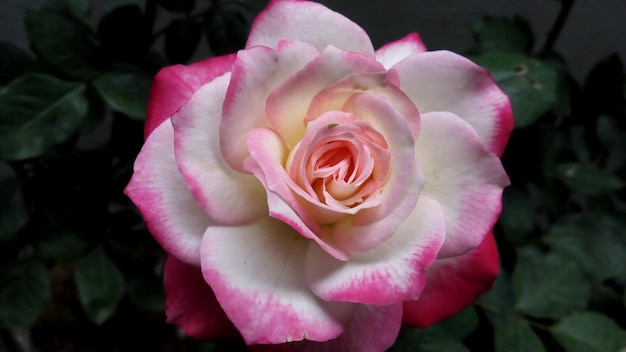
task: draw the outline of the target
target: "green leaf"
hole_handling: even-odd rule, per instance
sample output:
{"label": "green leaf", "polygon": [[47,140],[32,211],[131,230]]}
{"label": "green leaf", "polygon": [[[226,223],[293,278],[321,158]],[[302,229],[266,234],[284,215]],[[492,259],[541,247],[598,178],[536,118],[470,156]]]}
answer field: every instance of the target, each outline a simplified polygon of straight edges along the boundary
{"label": "green leaf", "polygon": [[541,318],[560,318],[577,309],[585,308],[590,295],[590,286],[577,264],[568,258],[554,253],[541,257],[530,257],[526,256],[519,258],[512,275],[512,284],[516,309],[531,316]]}
{"label": "green leaf", "polygon": [[192,11],[195,5],[195,0],[157,0],[158,4],[169,11],[174,12],[184,13],[188,13]]}
{"label": "green leaf", "polygon": [[58,225],[49,225],[40,230],[42,234],[36,245],[37,253],[40,258],[46,261],[55,262],[62,262],[77,259],[87,248],[90,244],[77,233],[71,229]]}
{"label": "green leaf", "polygon": [[511,314],[504,314],[492,320],[494,332],[494,346],[496,352],[537,352],[546,351],[545,347],[535,332],[530,327],[527,322]]}
{"label": "green leaf", "polygon": [[626,271],[626,227],[605,215],[601,214],[573,214],[560,219],[552,225],[544,237],[544,242],[556,251],[566,256],[576,263],[598,283],[610,278],[613,278]]}
{"label": "green leaf", "polygon": [[557,76],[554,70],[549,66],[540,61],[519,55],[499,53],[489,53],[471,58],[478,64],[489,70],[500,88],[508,95],[511,100],[515,122],[515,127],[519,128],[529,126],[550,109],[556,100]]}
{"label": "green leaf", "polygon": [[513,300],[510,280],[505,272],[501,271],[494,284],[491,290],[482,295],[478,301],[478,306],[482,307],[494,330],[494,346],[496,352],[537,352],[546,351],[541,341],[525,320],[514,312]]}
{"label": "green leaf", "polygon": [[77,263],[75,274],[79,298],[84,309],[88,317],[97,324],[101,324],[113,315],[119,302],[125,291],[124,280],[123,276],[117,267],[109,258],[101,247],[99,247]]}
{"label": "green leaf", "polygon": [[249,26],[244,16],[238,11],[228,8],[223,8],[216,12],[212,12],[206,19],[205,31],[208,41],[209,46],[216,55],[222,55],[236,52],[244,47],[249,31]]}
{"label": "green leaf", "polygon": [[11,43],[5,42],[0,42],[0,84],[6,84],[18,77],[27,73],[28,72],[37,70],[38,66],[35,60],[28,54],[18,47]]}
{"label": "green leaf", "polygon": [[626,133],[619,125],[616,119],[608,116],[600,116],[597,120],[596,133],[601,143],[608,152],[614,154],[615,159],[619,160],[623,160],[626,155],[626,143],[622,143],[626,138]]}
{"label": "green leaf", "polygon": [[440,322],[435,325],[440,328],[448,334],[460,340],[463,339],[469,335],[478,327],[479,321],[478,315],[474,306],[469,306],[455,315]]}
{"label": "green leaf", "polygon": [[586,163],[564,163],[554,166],[554,172],[555,176],[571,189],[582,194],[591,196],[603,194],[621,189],[624,185],[620,178],[592,164]]}
{"label": "green leaf", "polygon": [[0,159],[19,160],[37,156],[70,137],[80,126],[86,115],[87,107],[83,84],[66,82],[51,76],[40,74],[30,74],[14,81],[0,92]]}
{"label": "green leaf", "polygon": [[458,340],[450,335],[446,334],[443,330],[435,328],[421,329],[409,328],[407,327],[402,330],[398,338],[392,347],[387,351],[392,352],[411,352],[416,351],[416,346],[419,346],[419,352],[437,352],[441,351],[452,352],[469,352],[469,350]]}
{"label": "green leaf", "polygon": [[113,109],[123,113],[134,119],[141,120],[145,119],[152,78],[140,68],[128,65],[119,65],[114,67],[95,81],[94,86],[100,95]]}
{"label": "green leaf", "polygon": [[13,238],[24,225],[28,222],[29,216],[25,201],[23,196],[20,182],[18,178],[14,177],[7,177],[0,179],[0,210],[0,243],[7,241]]}
{"label": "green leaf", "polygon": [[517,188],[510,187],[504,190],[503,199],[503,210],[499,221],[505,236],[510,243],[519,243],[533,231],[535,226],[535,216],[534,209],[527,195],[518,190]]}
{"label": "green leaf", "polygon": [[75,79],[88,80],[100,73],[91,66],[90,62],[96,51],[98,44],[89,29],[55,12],[42,10],[40,11],[26,10],[25,22],[31,44],[38,55],[46,62],[60,72]]}
{"label": "green leaf", "polygon": [[168,60],[172,63],[183,63],[188,61],[195,52],[200,42],[202,34],[202,26],[199,22],[192,18],[173,20],[166,29],[165,34],[164,50]]}
{"label": "green leaf", "polygon": [[551,330],[552,335],[567,352],[593,352],[622,351],[626,346],[626,331],[622,329],[610,318],[601,314],[594,312],[578,312],[564,318],[554,326]]}
{"label": "green leaf", "polygon": [[162,312],[165,310],[165,295],[163,287],[161,262],[157,268],[148,268],[149,270],[134,270],[130,273],[126,273],[126,280],[129,297],[133,303],[142,309],[149,311]]}
{"label": "green leaf", "polygon": [[70,17],[89,27],[91,23],[90,19],[91,11],[91,1],[81,0],[45,0],[43,5],[43,9],[55,11],[59,13]]}
{"label": "green leaf", "polygon": [[472,31],[476,40],[483,51],[519,54],[527,54],[532,50],[533,40],[532,32],[528,23],[518,17],[513,20],[505,18],[486,17],[475,23],[472,27]]}
{"label": "green leaf", "polygon": [[31,259],[0,266],[0,325],[14,328],[32,326],[35,321],[43,310],[50,297],[51,291],[51,285],[49,276],[47,270],[41,262]]}

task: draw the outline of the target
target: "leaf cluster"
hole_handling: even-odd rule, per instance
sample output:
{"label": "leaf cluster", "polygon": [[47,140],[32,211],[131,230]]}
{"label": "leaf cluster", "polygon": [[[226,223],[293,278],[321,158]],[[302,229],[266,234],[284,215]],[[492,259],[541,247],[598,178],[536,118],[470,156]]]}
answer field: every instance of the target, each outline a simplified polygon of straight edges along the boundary
{"label": "leaf cluster", "polygon": [[210,347],[183,338],[174,326],[166,325],[164,314],[165,300],[161,280],[165,253],[148,233],[139,213],[122,192],[132,173],[133,162],[142,145],[143,127],[152,78],[163,66],[191,62],[193,55],[204,57],[238,50],[244,46],[252,16],[261,9],[262,1],[219,0],[128,0],[112,2],[96,13],[88,0],[44,0],[40,9],[25,9],[24,20],[31,51],[24,50],[11,42],[0,42],[0,330],[0,349],[53,351],[66,350],[183,350],[206,349]]}

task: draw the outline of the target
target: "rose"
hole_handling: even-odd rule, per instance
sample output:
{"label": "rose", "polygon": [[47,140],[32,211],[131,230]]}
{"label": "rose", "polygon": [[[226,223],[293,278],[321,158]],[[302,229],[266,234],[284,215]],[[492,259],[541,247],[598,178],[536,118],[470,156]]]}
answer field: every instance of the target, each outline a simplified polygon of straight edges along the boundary
{"label": "rose", "polygon": [[502,189],[509,183],[499,159],[512,128],[511,104],[486,71],[454,53],[443,51],[427,52],[418,35],[414,33],[374,51],[366,33],[350,20],[316,3],[300,1],[274,1],[255,19],[246,47],[235,54],[208,59],[188,66],[177,65],[162,69],[154,79],[149,106],[144,145],[136,160],[134,174],[125,191],[141,211],[149,230],[169,254],[164,271],[168,321],[179,325],[187,335],[204,339],[240,335],[248,345],[291,343],[274,348],[357,351],[386,349],[394,342],[402,323],[422,327],[458,312],[491,286],[499,267],[496,248],[490,232],[500,212]]}

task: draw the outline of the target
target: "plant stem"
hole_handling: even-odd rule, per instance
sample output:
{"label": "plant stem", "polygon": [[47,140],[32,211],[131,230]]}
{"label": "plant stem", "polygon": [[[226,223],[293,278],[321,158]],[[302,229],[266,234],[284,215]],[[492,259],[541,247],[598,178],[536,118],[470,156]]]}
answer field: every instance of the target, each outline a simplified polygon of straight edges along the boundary
{"label": "plant stem", "polygon": [[551,51],[558,37],[559,36],[567,18],[574,4],[574,0],[559,0],[561,3],[561,8],[557,18],[553,26],[548,35],[548,37],[544,45],[543,50],[544,52]]}

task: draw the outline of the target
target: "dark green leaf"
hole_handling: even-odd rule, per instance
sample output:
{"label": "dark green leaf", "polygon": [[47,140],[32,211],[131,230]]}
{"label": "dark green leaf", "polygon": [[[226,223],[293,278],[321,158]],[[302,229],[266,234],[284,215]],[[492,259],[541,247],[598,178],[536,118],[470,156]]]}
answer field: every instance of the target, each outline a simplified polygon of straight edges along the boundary
{"label": "dark green leaf", "polygon": [[546,351],[545,347],[535,332],[529,326],[527,322],[511,314],[504,314],[492,320],[494,332],[494,345],[496,352],[537,352]]}
{"label": "dark green leaf", "polygon": [[88,317],[97,324],[100,324],[107,320],[115,311],[119,301],[125,292],[124,279],[121,273],[114,263],[110,260],[102,248],[100,247],[78,262],[75,273],[79,297],[82,305]]}
{"label": "dark green leaf", "polygon": [[552,336],[562,345],[567,352],[595,352],[622,351],[626,346],[626,332],[622,329],[610,318],[601,314],[593,312],[578,312],[564,318],[551,329]]}
{"label": "dark green leaf", "polygon": [[582,163],[564,163],[556,165],[554,170],[556,177],[560,179],[567,186],[574,191],[586,195],[598,195],[621,189],[624,185],[620,178],[607,171],[603,170],[592,164]]}
{"label": "dark green leaf", "polygon": [[606,279],[615,277],[621,273],[626,272],[626,228],[621,224],[602,214],[575,214],[559,219],[548,231],[544,238],[544,242],[557,251],[570,258],[579,265],[584,271],[593,276],[596,282],[601,282]]}
{"label": "dark green leaf", "polygon": [[164,50],[170,63],[183,63],[188,61],[195,52],[200,42],[202,33],[202,26],[197,20],[190,18],[172,21],[166,30],[165,35]]}
{"label": "dark green leaf", "polygon": [[448,334],[460,340],[463,339],[473,332],[478,326],[479,322],[479,318],[474,306],[469,306],[452,317],[446,319],[436,324],[436,326],[440,328]]}
{"label": "dark green leaf", "polygon": [[14,237],[17,233],[28,221],[29,216],[25,201],[23,196],[20,181],[16,178],[13,177],[9,178],[4,178],[0,179],[0,210],[0,243],[7,241]]}
{"label": "dark green leaf", "polygon": [[533,40],[532,32],[528,23],[518,17],[513,20],[505,18],[499,18],[487,17],[475,23],[472,27],[472,31],[476,40],[483,51],[519,54],[527,54],[532,50]]}
{"label": "dark green leaf", "polygon": [[5,42],[0,42],[0,84],[7,84],[12,80],[28,72],[37,70],[38,66],[35,60],[25,52],[11,43]]}
{"label": "dark green leaf", "polygon": [[163,312],[165,308],[165,296],[162,279],[162,263],[158,263],[157,267],[151,267],[145,268],[137,265],[132,272],[127,272],[125,276],[128,290],[128,294],[133,303],[142,309],[150,311]]}
{"label": "dark green leaf", "polygon": [[233,9],[227,8],[223,8],[216,12],[212,13],[207,19],[205,30],[209,45],[213,52],[217,55],[221,55],[233,53],[244,47],[247,37],[249,29],[248,24],[244,16],[239,12]]}
{"label": "dark green leaf", "polygon": [[55,262],[59,262],[71,260],[78,258],[88,247],[89,243],[85,240],[73,230],[59,225],[50,225],[41,229],[42,234],[36,246],[38,256],[46,261]]}
{"label": "dark green leaf", "polygon": [[41,58],[57,70],[68,76],[76,79],[87,80],[96,76],[99,72],[92,67],[90,62],[95,54],[98,45],[95,39],[87,28],[72,21],[55,12],[26,10],[25,22],[31,44],[34,49]]}
{"label": "dark green leaf", "polygon": [[90,19],[91,11],[91,1],[81,0],[45,0],[43,6],[44,9],[55,11],[67,16],[71,17],[76,20],[88,27],[89,27],[91,23]]}
{"label": "dark green leaf", "polygon": [[596,135],[597,133],[598,138],[606,150],[613,155],[617,162],[623,162],[623,160],[626,155],[626,143],[623,142],[626,140],[626,133],[619,125],[616,119],[608,116],[600,116],[597,120]]}
{"label": "dark green leaf", "polygon": [[584,126],[572,126],[569,131],[569,135],[570,141],[569,145],[576,156],[578,161],[585,163],[590,161],[591,157],[591,153],[587,145],[586,130]]}
{"label": "dark green leaf", "polygon": [[565,117],[570,116],[572,107],[572,93],[579,89],[577,84],[572,77],[568,69],[564,58],[553,52],[545,53],[540,58],[542,62],[552,68],[555,72],[557,77],[556,82],[556,100],[551,109],[551,111],[555,113],[556,116],[564,118]]}
{"label": "dark green leaf", "polygon": [[527,195],[512,186],[504,190],[503,199],[503,208],[500,221],[504,234],[509,242],[514,243],[519,243],[531,233],[535,226],[535,216],[533,207]]}
{"label": "dark green leaf", "polygon": [[135,119],[141,120],[145,119],[152,78],[140,68],[127,65],[120,65],[114,67],[95,81],[94,86],[103,99],[115,110],[119,111]]}
{"label": "dark green leaf", "polygon": [[79,128],[86,115],[87,107],[83,84],[66,82],[51,76],[40,74],[30,74],[14,81],[0,92],[0,158],[4,159],[17,160],[37,156],[59,143],[63,142]]}
{"label": "dark green leaf", "polygon": [[540,61],[519,55],[510,54],[489,53],[471,58],[478,64],[489,70],[498,84],[511,99],[516,127],[525,127],[530,125],[550,109],[556,100],[557,76],[553,69]]}
{"label": "dark green leaf", "polygon": [[418,346],[420,352],[437,352],[441,351],[458,352],[469,352],[469,350],[458,340],[450,335],[446,334],[443,330],[436,328],[423,329],[405,328],[401,333],[393,346],[389,350],[389,352],[403,352],[416,351],[416,347]]}
{"label": "dark green leaf", "polygon": [[0,266],[0,325],[7,327],[28,327],[32,325],[41,313],[50,297],[51,292],[50,279],[47,270],[41,262],[32,259]]}
{"label": "dark green leaf", "polygon": [[533,317],[544,318],[560,318],[577,309],[585,307],[590,295],[590,285],[575,262],[564,256],[552,253],[542,257],[521,257],[514,269],[512,277],[512,286],[516,301],[515,308]]}
{"label": "dark green leaf", "polygon": [[158,4],[169,11],[174,12],[184,13],[188,13],[192,11],[195,5],[195,0],[158,0]]}

